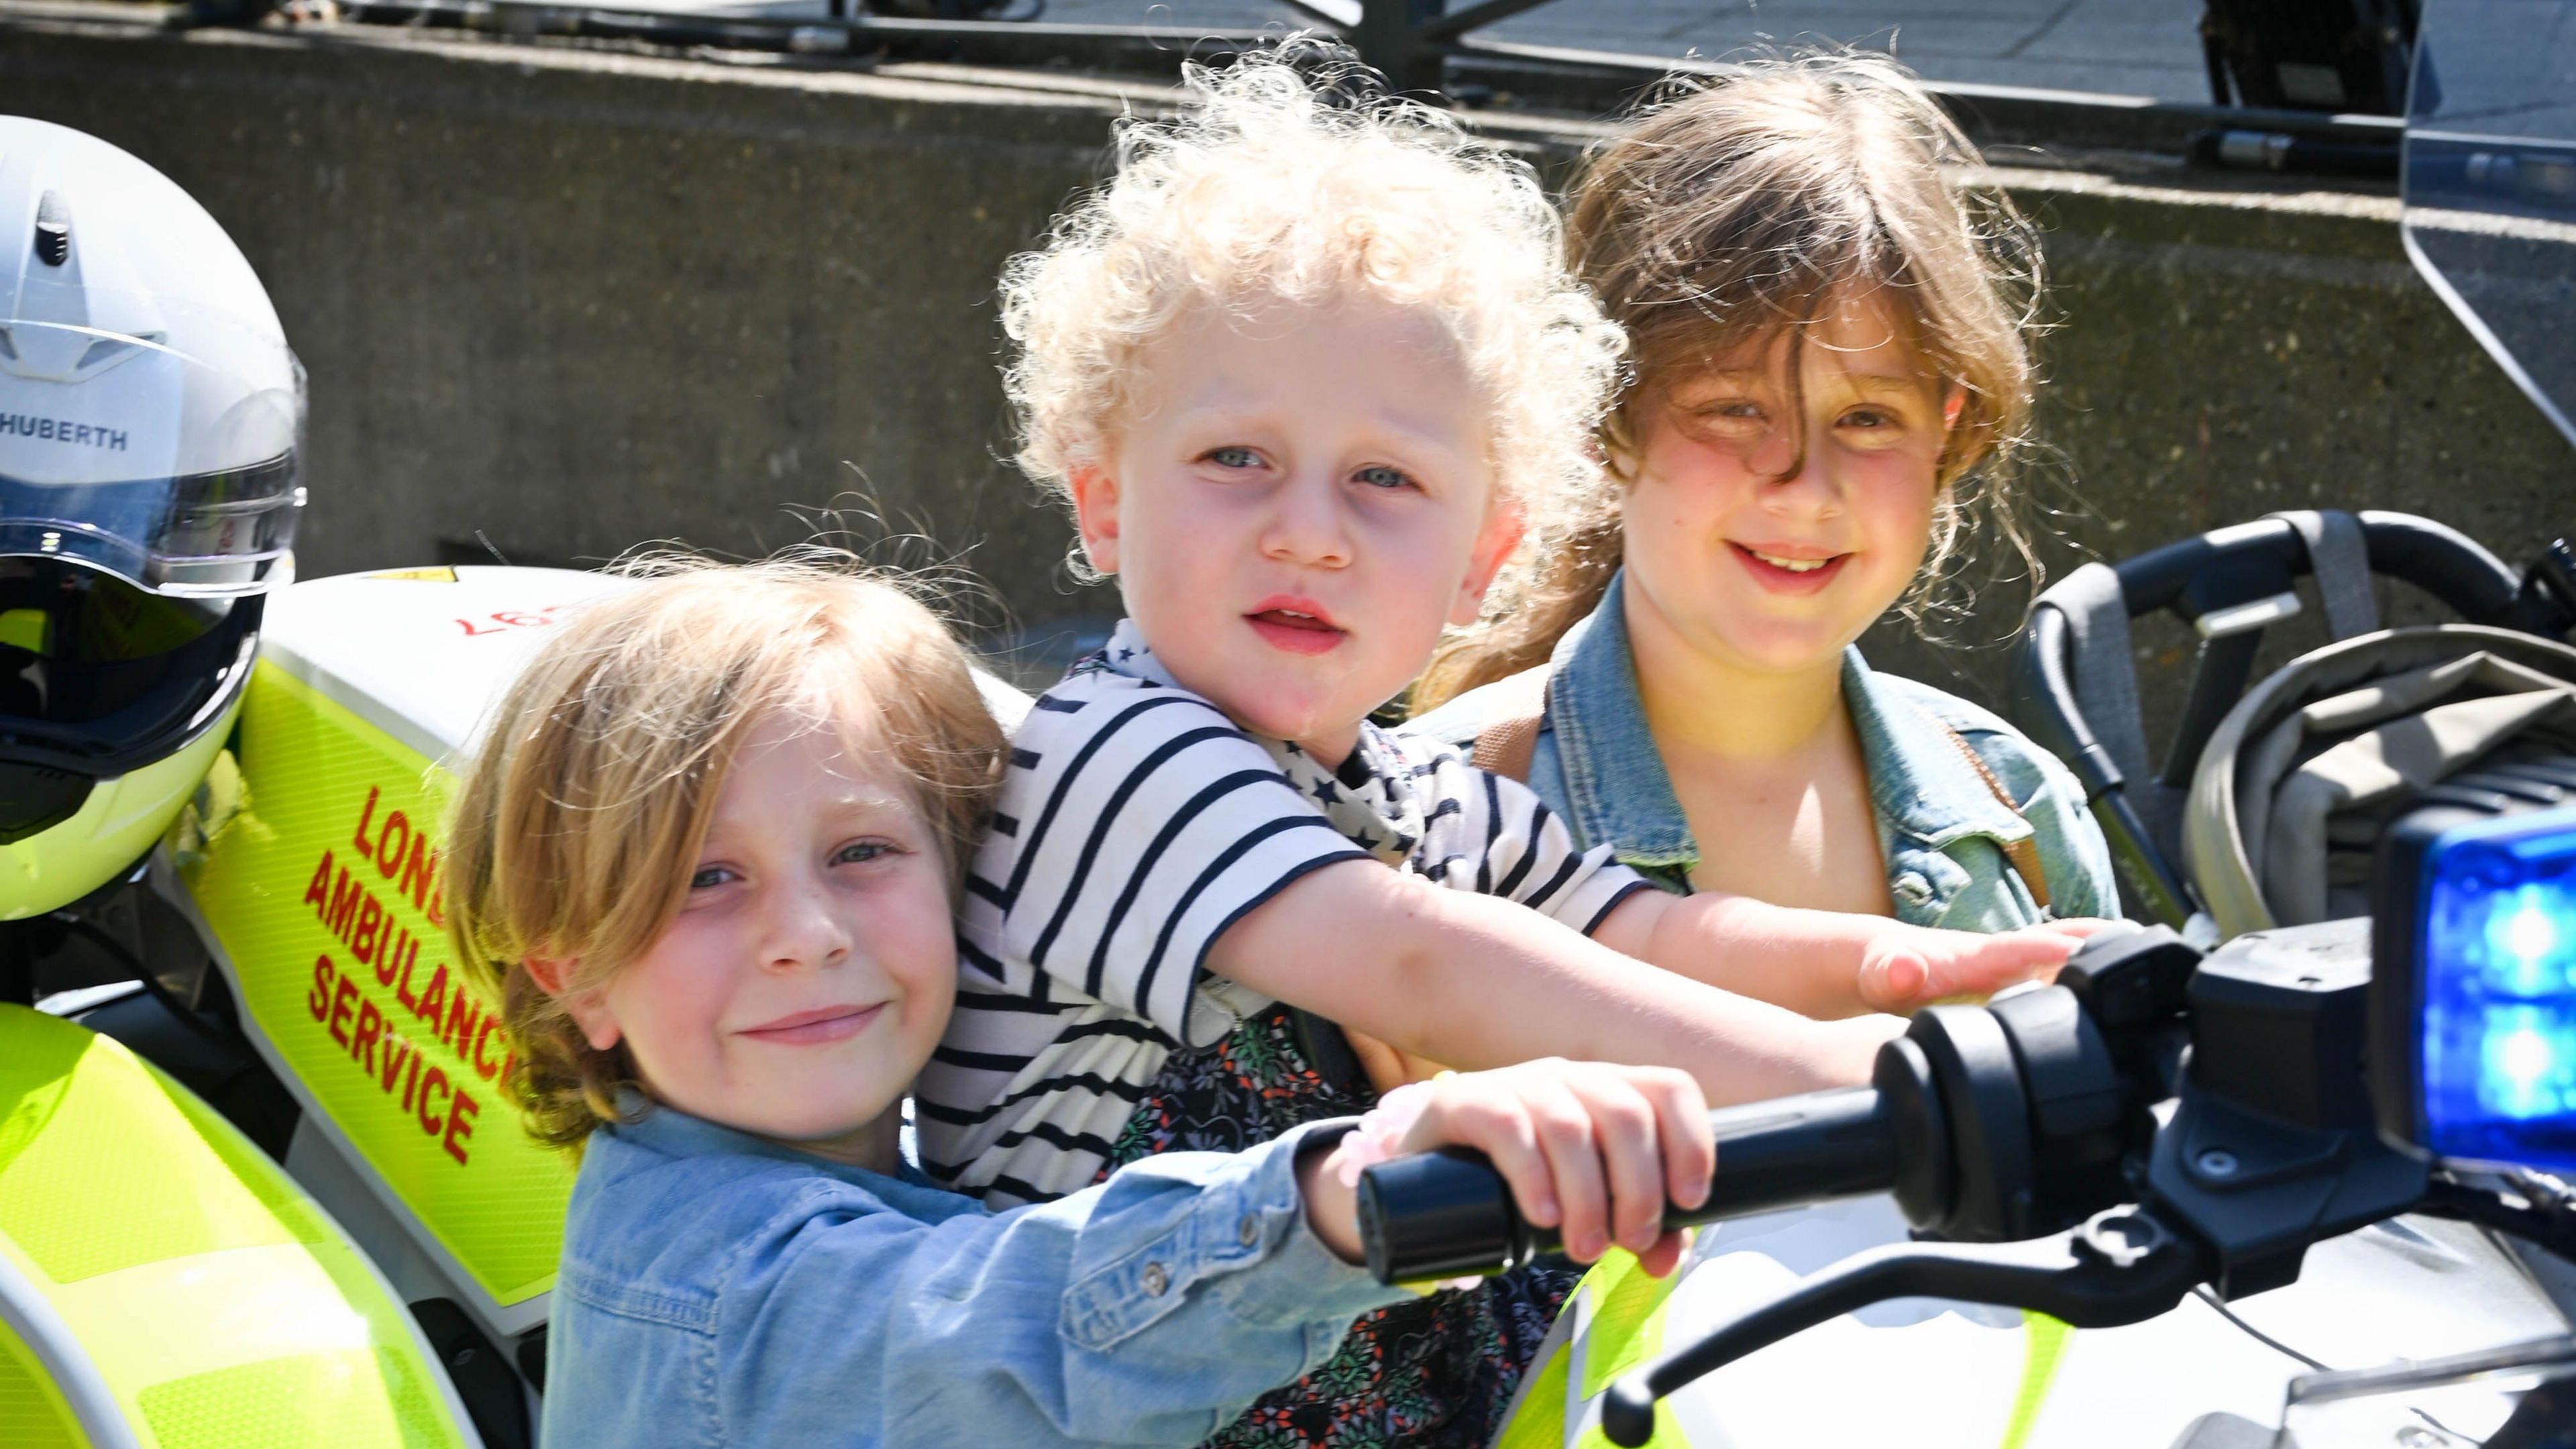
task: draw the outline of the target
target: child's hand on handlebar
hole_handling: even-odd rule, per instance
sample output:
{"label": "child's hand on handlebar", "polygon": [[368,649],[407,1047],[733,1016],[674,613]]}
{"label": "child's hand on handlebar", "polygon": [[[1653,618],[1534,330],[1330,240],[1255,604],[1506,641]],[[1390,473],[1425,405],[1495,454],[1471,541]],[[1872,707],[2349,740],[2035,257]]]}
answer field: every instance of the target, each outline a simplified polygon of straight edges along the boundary
{"label": "child's hand on handlebar", "polygon": [[1860,995],[1870,1010],[1903,1014],[1940,1002],[1983,999],[2004,988],[2030,980],[2049,981],[2086,938],[2109,923],[2090,919],[2051,922],[2002,933],[1982,934],[1891,923],[1876,934],[1865,949],[1859,977]]}
{"label": "child's hand on handlebar", "polygon": [[[1678,1264],[1687,1235],[1661,1226],[1666,1203],[1696,1207],[1708,1194],[1716,1155],[1705,1097],[1693,1077],[1677,1070],[1546,1059],[1492,1071],[1444,1074],[1416,1089],[1426,1098],[1396,1147],[1403,1154],[1461,1145],[1485,1153],[1509,1187],[1523,1217],[1534,1226],[1560,1228],[1567,1256],[1589,1263],[1614,1243],[1636,1252],[1648,1272],[1661,1276]],[[1320,1237],[1342,1257],[1356,1262],[1361,1254],[1341,1158],[1361,1149],[1347,1138],[1343,1145],[1301,1171],[1310,1219]]]}

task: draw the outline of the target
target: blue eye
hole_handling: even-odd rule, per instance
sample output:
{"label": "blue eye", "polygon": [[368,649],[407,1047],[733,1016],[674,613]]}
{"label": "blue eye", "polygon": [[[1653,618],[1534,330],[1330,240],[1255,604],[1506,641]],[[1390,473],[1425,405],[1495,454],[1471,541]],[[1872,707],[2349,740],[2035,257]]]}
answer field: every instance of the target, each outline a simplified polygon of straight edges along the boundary
{"label": "blue eye", "polygon": [[1260,457],[1252,448],[1236,445],[1229,445],[1216,448],[1203,455],[1204,459],[1226,469],[1246,469],[1258,466]]}
{"label": "blue eye", "polygon": [[717,866],[708,866],[695,871],[690,879],[689,885],[692,890],[709,889],[722,884],[734,876],[729,867]]}
{"label": "blue eye", "polygon": [[1730,397],[1691,407],[1683,411],[1684,428],[1731,437],[1749,437],[1768,426],[1768,415],[1759,400]]}
{"label": "blue eye", "polygon": [[887,842],[875,840],[851,842],[835,853],[833,860],[835,864],[860,864],[869,862],[891,853],[894,848]]}
{"label": "blue eye", "polygon": [[1399,469],[1384,465],[1372,465],[1358,470],[1353,476],[1355,480],[1372,488],[1393,489],[1410,486],[1413,480]]}

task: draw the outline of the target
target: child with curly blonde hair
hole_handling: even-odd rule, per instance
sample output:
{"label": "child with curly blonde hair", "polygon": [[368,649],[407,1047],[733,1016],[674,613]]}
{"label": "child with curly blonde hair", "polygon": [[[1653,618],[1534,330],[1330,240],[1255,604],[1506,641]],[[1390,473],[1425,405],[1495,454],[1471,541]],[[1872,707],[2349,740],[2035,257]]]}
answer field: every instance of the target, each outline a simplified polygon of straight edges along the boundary
{"label": "child with curly blonde hair", "polygon": [[[1616,376],[1623,341],[1562,266],[1555,214],[1529,170],[1418,104],[1343,100],[1366,76],[1330,66],[1320,85],[1275,53],[1190,75],[1199,105],[1178,120],[1124,126],[1117,174],[1004,275],[1024,469],[1072,506],[1089,566],[1116,579],[1128,614],[1107,645],[1043,695],[1016,735],[989,836],[967,880],[959,1015],[919,1086],[924,1167],[995,1204],[1052,1200],[1131,1160],[1176,1148],[1246,1145],[1361,1105],[1414,1061],[1488,1067],[1552,1054],[1683,1067],[1725,1101],[1858,1081],[1896,1022],[1860,1013],[1998,985],[2056,965],[2072,942],[2045,930],[1985,939],[1710,896],[1680,901],[1572,839],[1532,794],[1446,750],[1394,738],[1366,718],[1420,670],[1447,626],[1472,622],[1489,581],[1526,538],[1544,550],[1599,483],[1585,441]],[[1544,1273],[1375,1315],[1334,1363],[1256,1407],[1222,1442],[1483,1442],[1563,1287]],[[1752,998],[1820,1003],[1819,1021]]]}
{"label": "child with curly blonde hair", "polygon": [[[899,1156],[902,1097],[946,1025],[958,978],[950,909],[1004,747],[962,653],[936,618],[891,582],[809,564],[685,565],[590,607],[549,642],[502,700],[452,806],[449,906],[460,957],[500,995],[518,1063],[509,1080],[536,1136],[580,1154],[549,1325],[543,1440],[554,1449],[670,1443],[819,1446],[1112,1443],[1186,1445],[1332,1353],[1354,1313],[1406,1298],[1359,1269],[1352,1183],[1370,1154],[1466,1144],[1492,1155],[1523,1205],[1590,1237],[1705,1195],[1713,1150],[1701,1095],[1681,1072],[1550,1062],[1416,1088],[1408,1121],[1298,1133],[1239,1155],[1173,1154],[1055,1203],[998,1215],[924,1181]],[[1682,1244],[1666,1234],[1649,1261],[1669,1272]]]}

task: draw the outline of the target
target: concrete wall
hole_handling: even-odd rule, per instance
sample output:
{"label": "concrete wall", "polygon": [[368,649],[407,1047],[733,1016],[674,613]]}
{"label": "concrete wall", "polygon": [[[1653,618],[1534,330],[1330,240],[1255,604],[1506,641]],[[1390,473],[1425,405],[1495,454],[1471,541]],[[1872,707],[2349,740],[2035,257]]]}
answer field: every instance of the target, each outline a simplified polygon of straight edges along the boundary
{"label": "concrete wall", "polygon": [[[958,550],[1030,625],[1110,608],[1062,577],[1065,527],[1012,473],[995,378],[991,277],[1098,168],[1117,89],[920,67],[880,73],[677,60],[385,32],[166,36],[101,13],[0,4],[0,106],[95,131],[158,164],[205,203],[259,265],[312,377],[311,505],[302,552],[308,574],[417,562],[481,535],[520,562],[600,559],[652,537],[749,552],[802,538],[807,528],[780,510],[860,488]],[[2515,559],[2576,524],[2569,450],[2456,326],[2400,253],[2392,199],[2210,184],[2134,168],[2127,179],[2044,170],[2000,173],[2043,226],[2062,324],[2045,345],[2057,567],[2091,549],[2118,554],[2278,507],[2321,503],[2414,509],[2453,522]],[[2000,674],[1994,651],[1933,652],[1889,629],[1875,646],[1890,664],[1989,691]],[[1960,634],[2008,631],[2025,595],[1997,586]],[[1598,128],[1513,127],[1559,161]]]}

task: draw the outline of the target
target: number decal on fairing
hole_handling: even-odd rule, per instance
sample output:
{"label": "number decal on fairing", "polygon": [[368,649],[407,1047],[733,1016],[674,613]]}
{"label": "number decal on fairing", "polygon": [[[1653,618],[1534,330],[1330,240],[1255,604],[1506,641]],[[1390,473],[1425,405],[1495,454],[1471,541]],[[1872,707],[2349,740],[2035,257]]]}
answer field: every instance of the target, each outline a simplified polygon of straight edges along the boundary
{"label": "number decal on fairing", "polygon": [[549,626],[557,621],[552,616],[572,605],[559,603],[534,610],[500,610],[478,618],[458,618],[454,621],[468,638],[502,633],[514,629]]}

